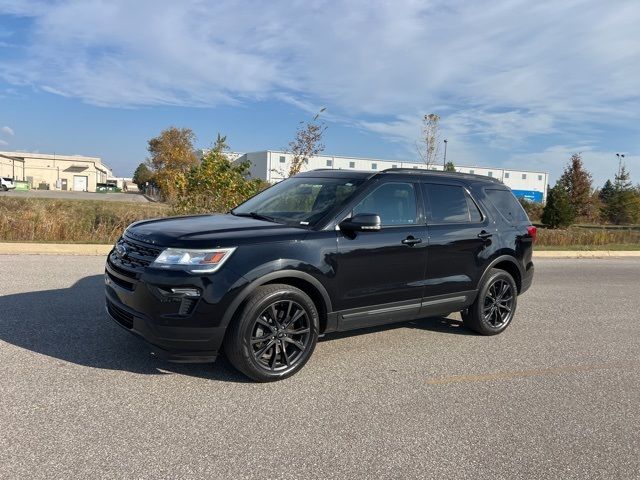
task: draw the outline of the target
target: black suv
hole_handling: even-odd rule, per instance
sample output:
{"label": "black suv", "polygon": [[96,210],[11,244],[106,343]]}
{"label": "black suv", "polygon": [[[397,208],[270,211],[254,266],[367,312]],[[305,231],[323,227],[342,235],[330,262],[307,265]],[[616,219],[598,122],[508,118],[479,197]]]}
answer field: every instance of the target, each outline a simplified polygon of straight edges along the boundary
{"label": "black suv", "polygon": [[177,362],[213,362],[222,347],[234,366],[254,380],[267,381],[285,378],[302,368],[313,352],[319,335],[461,311],[465,326],[483,335],[502,333],[513,319],[518,295],[530,287],[533,275],[532,250],[537,231],[510,190],[497,180],[480,176],[405,169],[393,169],[380,172],[317,170],[303,173],[274,185],[226,214],[192,216],[141,221],[129,226],[108,256],[105,275],[107,311],[118,324],[147,340],[156,354]]}

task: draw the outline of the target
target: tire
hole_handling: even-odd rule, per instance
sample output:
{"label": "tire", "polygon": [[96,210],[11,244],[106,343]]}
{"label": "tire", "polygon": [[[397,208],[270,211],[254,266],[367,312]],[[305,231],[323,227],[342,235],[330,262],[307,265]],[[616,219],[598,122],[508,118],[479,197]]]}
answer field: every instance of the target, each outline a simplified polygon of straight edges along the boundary
{"label": "tire", "polygon": [[283,284],[273,284],[259,287],[250,295],[242,309],[229,326],[224,343],[225,354],[234,367],[247,376],[259,382],[268,382],[282,379],[292,376],[304,366],[312,354],[317,342],[319,326],[319,317],[317,309],[312,300],[301,290],[292,286]]}
{"label": "tire", "polygon": [[498,269],[492,269],[480,289],[477,297],[473,304],[461,312],[463,322],[466,327],[482,335],[497,335],[506,329],[513,319],[517,305],[517,287],[513,278],[508,272]]}
{"label": "tire", "polygon": [[7,190],[8,192],[8,187],[6,185],[2,185],[1,187],[2,191],[6,192]]}

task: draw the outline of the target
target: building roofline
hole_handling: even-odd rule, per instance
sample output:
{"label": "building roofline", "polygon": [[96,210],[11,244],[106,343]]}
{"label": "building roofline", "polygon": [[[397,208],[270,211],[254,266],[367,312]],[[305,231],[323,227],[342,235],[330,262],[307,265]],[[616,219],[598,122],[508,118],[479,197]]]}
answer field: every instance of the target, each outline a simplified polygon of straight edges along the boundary
{"label": "building roofline", "polygon": [[[369,161],[382,161],[396,163],[409,163],[423,165],[423,163],[413,160],[409,160],[389,159],[383,158],[363,157],[353,156],[337,155],[321,153],[315,156],[318,157],[325,157],[342,158]],[[548,172],[536,170],[525,170],[513,168],[497,167],[491,167],[476,165],[454,164],[457,167],[473,169],[476,168],[492,170],[501,170],[511,172],[523,172],[549,175]],[[245,152],[242,155],[260,153],[264,152],[268,153],[285,154],[291,154],[289,152],[278,150],[257,150],[259,151]]]}
{"label": "building roofline", "polygon": [[90,161],[99,163],[104,166],[100,157],[93,157],[81,155],[69,155],[49,154],[45,154],[34,152],[3,151],[0,151],[0,155],[13,157],[20,158],[37,158],[53,160],[80,161]]}

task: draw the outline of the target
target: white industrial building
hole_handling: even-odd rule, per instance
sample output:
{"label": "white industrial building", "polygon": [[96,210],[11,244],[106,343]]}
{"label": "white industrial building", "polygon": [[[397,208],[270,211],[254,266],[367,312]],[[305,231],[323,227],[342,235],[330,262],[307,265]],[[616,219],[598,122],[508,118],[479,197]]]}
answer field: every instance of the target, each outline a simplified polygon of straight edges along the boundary
{"label": "white industrial building", "polygon": [[[547,196],[548,173],[539,171],[519,170],[487,167],[455,165],[457,172],[489,176],[498,179],[511,188],[516,196],[523,197],[529,200],[544,203]],[[392,168],[426,169],[426,165],[413,162],[327,155],[319,155],[311,158],[303,167],[303,171],[323,168],[379,171]],[[251,175],[256,178],[261,178],[269,182],[274,183],[286,178],[292,161],[292,154],[287,152],[266,150],[268,151],[249,152],[238,156],[237,161],[251,161]],[[442,164],[430,168],[436,170],[443,170]]]}

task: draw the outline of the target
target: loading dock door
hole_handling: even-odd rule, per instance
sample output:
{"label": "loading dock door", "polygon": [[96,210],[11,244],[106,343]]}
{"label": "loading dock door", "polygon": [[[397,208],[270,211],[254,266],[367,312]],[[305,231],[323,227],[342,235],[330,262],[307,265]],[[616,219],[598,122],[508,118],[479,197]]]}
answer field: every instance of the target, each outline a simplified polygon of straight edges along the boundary
{"label": "loading dock door", "polygon": [[86,176],[74,176],[74,183],[73,190],[76,191],[87,191],[88,177]]}

